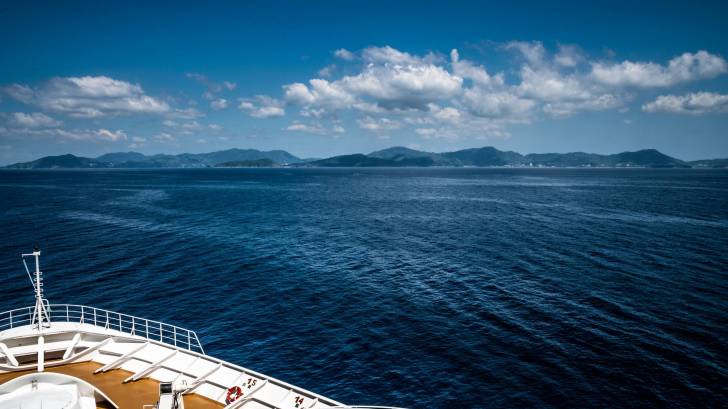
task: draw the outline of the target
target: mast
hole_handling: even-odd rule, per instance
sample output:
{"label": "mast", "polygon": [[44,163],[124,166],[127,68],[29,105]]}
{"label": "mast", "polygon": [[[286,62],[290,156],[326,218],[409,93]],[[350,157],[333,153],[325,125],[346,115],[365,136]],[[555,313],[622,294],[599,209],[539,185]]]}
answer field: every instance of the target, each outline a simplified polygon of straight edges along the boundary
{"label": "mast", "polygon": [[[37,329],[40,331],[44,328],[50,327],[50,318],[46,307],[47,301],[43,296],[43,280],[39,265],[39,258],[41,254],[40,249],[36,246],[33,252],[28,254],[22,254],[23,263],[34,287],[36,301],[31,323]],[[35,259],[35,266],[34,277],[31,277],[31,274],[25,261],[25,257],[32,257]]]}

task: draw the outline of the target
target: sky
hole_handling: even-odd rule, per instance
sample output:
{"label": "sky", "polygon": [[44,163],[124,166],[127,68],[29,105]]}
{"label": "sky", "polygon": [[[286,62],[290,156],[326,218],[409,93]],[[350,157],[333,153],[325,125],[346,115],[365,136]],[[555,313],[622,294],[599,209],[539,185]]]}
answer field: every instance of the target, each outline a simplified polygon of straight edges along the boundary
{"label": "sky", "polygon": [[728,157],[728,8],[719,2],[531,2],[391,1],[183,2],[1,2],[0,14],[0,165],[66,153],[94,157],[107,152],[136,151],[148,154],[216,151],[230,148],[283,149],[304,158],[368,152],[396,145],[437,152],[484,146],[527,153],[583,151],[608,154],[651,147],[684,160]]}

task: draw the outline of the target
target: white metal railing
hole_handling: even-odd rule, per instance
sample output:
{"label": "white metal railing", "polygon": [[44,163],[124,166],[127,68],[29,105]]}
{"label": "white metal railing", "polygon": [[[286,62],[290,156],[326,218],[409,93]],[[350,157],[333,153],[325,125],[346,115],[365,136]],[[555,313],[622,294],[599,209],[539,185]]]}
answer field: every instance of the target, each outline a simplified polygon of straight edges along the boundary
{"label": "white metal railing", "polygon": [[[129,334],[175,346],[179,348],[197,352],[204,354],[204,350],[195,332],[190,330],[157,321],[150,320],[125,314],[87,306],[68,304],[52,304],[47,307],[51,323],[56,322],[64,322],[88,324]],[[34,306],[0,312],[0,331],[32,324]]]}

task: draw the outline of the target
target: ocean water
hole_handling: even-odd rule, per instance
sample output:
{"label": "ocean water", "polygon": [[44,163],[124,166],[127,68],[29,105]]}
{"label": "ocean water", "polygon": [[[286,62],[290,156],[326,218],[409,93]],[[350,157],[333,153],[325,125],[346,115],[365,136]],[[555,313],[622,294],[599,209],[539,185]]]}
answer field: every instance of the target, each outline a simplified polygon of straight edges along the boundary
{"label": "ocean water", "polygon": [[32,304],[32,292],[18,255],[40,243],[47,296],[51,302],[84,304],[177,324],[197,331],[206,352],[350,404],[396,405],[416,408],[608,407],[720,407],[728,403],[728,172],[713,170],[426,169],[239,169],[99,171],[0,171],[0,311]]}

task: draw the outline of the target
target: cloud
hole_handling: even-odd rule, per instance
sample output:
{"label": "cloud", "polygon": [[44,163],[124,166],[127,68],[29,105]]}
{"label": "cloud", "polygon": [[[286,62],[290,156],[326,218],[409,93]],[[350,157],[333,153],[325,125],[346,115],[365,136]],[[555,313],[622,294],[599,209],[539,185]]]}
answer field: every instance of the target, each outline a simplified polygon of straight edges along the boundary
{"label": "cloud", "polygon": [[348,64],[345,74],[333,70],[333,64],[319,72],[319,77],[284,85],[281,100],[275,104],[266,104],[254,98],[241,100],[240,109],[265,118],[263,107],[272,106],[276,116],[285,114],[284,107],[297,107],[298,119],[308,118],[314,122],[295,120],[286,130],[322,134],[330,133],[342,116],[354,114],[359,128],[379,133],[406,129],[424,137],[456,139],[466,135],[478,138],[509,137],[508,127],[517,123],[528,123],[548,117],[563,118],[580,112],[626,109],[626,103],[635,97],[635,90],[625,90],[626,86],[666,86],[703,78],[712,78],[727,71],[726,62],[720,57],[704,51],[683,54],[662,65],[651,63],[625,61],[616,63],[593,60],[577,45],[559,44],[555,50],[548,50],[540,41],[514,41],[503,44],[502,49],[514,51],[517,56],[506,70],[517,74],[507,79],[505,73],[489,70],[485,65],[464,58],[458,49],[451,49],[448,61],[440,54],[431,52],[420,55],[386,46],[368,46],[356,54],[341,49],[334,52],[337,58],[359,61],[360,65]]}
{"label": "cloud", "polygon": [[368,116],[357,120],[357,122],[360,128],[370,131],[378,132],[385,131],[389,131],[399,129],[403,126],[400,122],[387,118],[378,118],[376,119]]}
{"label": "cloud", "polygon": [[350,61],[354,59],[355,55],[351,52],[343,48],[341,48],[334,51],[334,55],[339,58],[343,60]]}
{"label": "cloud", "polygon": [[127,140],[127,134],[122,130],[111,131],[107,129],[89,130],[79,129],[65,130],[60,128],[51,130],[52,133],[65,139],[95,141],[116,142],[118,141]]}
{"label": "cloud", "polygon": [[494,77],[488,74],[483,66],[477,65],[477,66],[469,61],[460,59],[458,49],[452,49],[450,55],[454,74],[466,79],[470,79],[475,83],[479,85],[503,85],[504,81],[502,75],[498,75]]}
{"label": "cloud", "polygon": [[112,131],[105,129],[99,129],[96,133],[100,138],[115,142],[121,140],[126,140],[128,135],[122,130]]}
{"label": "cloud", "polygon": [[374,63],[386,63],[403,65],[412,64],[420,64],[422,60],[408,53],[400,51],[389,46],[382,47],[368,47],[362,51],[362,59],[367,62]]}
{"label": "cloud", "polygon": [[139,85],[103,76],[86,76],[82,77],[56,77],[37,88],[31,88],[25,85],[14,84],[4,89],[5,93],[18,101],[38,107],[45,110],[67,114],[74,117],[81,117],[90,118],[134,113],[153,114],[164,113],[170,111],[169,105],[165,102],[147,95]]}
{"label": "cloud", "polygon": [[284,129],[288,131],[299,132],[321,135],[332,135],[336,136],[345,132],[345,129],[340,125],[335,125],[331,128],[327,128],[320,124],[319,123],[307,124],[296,121]]}
{"label": "cloud", "polygon": [[523,98],[508,92],[490,92],[477,88],[465,90],[464,101],[471,114],[481,117],[500,118],[509,118],[522,117],[530,112],[535,105],[533,100]]}
{"label": "cloud", "polygon": [[219,98],[212,101],[211,100],[210,106],[215,110],[222,110],[228,107],[228,102],[227,100],[222,98]]}
{"label": "cloud", "polygon": [[571,68],[576,66],[586,59],[578,47],[573,45],[566,45],[560,44],[558,47],[558,53],[554,57],[554,61],[558,66]]}
{"label": "cloud", "polygon": [[9,114],[8,124],[12,126],[24,128],[42,128],[57,127],[63,123],[54,119],[42,113],[37,112],[35,113],[25,113],[18,112]]}
{"label": "cloud", "polygon": [[175,140],[174,136],[168,133],[164,132],[163,132],[153,136],[153,140],[154,139],[161,142],[171,142]]}
{"label": "cloud", "polygon": [[437,133],[436,129],[432,128],[419,128],[415,129],[415,131],[418,135],[428,138],[434,137],[433,136]]}
{"label": "cloud", "polygon": [[658,112],[662,112],[697,115],[709,113],[728,113],[728,95],[709,92],[698,92],[682,95],[665,95],[659,96],[653,101],[642,106],[642,111],[653,113]]}
{"label": "cloud", "polygon": [[285,110],[282,102],[278,100],[265,95],[258,95],[251,99],[241,99],[238,108],[243,111],[247,112],[249,116],[256,118],[266,118],[279,117],[285,115]]}
{"label": "cloud", "polygon": [[625,61],[617,64],[593,63],[591,75],[596,81],[613,86],[658,87],[666,87],[681,83],[704,79],[713,78],[728,71],[728,63],[721,57],[701,50],[696,53],[685,53],[670,60],[666,66],[649,62],[639,62]]}
{"label": "cloud", "polygon": [[167,117],[178,119],[195,119],[200,118],[205,116],[205,114],[194,108],[187,108],[183,109],[175,109],[166,114]]}
{"label": "cloud", "polygon": [[578,101],[560,101],[544,104],[543,111],[548,114],[555,117],[566,117],[571,115],[578,111],[599,111],[617,108],[622,105],[620,98],[611,94],[604,94],[594,98]]}
{"label": "cloud", "polygon": [[331,64],[326,66],[318,71],[318,75],[325,78],[331,77],[336,68],[336,64]]}
{"label": "cloud", "polygon": [[520,41],[512,41],[505,44],[505,48],[508,50],[517,50],[530,65],[541,65],[545,58],[546,51],[542,43],[537,41],[530,42]]}
{"label": "cloud", "polygon": [[[222,99],[218,99],[216,95],[224,91],[233,91],[237,86],[237,84],[233,82],[227,81],[218,82],[210,80],[207,76],[199,73],[188,73],[184,75],[190,79],[191,79],[204,86],[207,90],[202,95],[203,98],[214,102]],[[223,109],[221,108],[216,108],[211,104],[214,109]]]}

